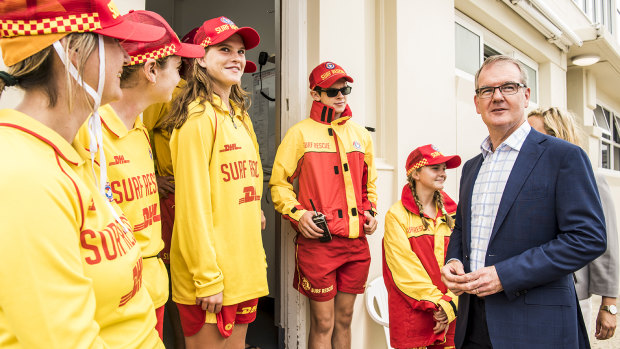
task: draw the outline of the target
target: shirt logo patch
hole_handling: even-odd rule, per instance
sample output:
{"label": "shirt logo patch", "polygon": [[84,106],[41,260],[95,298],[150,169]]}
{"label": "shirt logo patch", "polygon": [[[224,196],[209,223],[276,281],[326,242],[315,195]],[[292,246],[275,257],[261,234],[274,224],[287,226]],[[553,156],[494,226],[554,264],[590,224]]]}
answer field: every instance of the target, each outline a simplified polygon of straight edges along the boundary
{"label": "shirt logo patch", "polygon": [[223,149],[220,150],[220,152],[224,152],[238,150],[242,149],[242,147],[238,146],[234,143],[232,144],[225,144]]}
{"label": "shirt logo patch", "polygon": [[359,149],[357,150],[361,149],[361,145],[358,141],[354,141],[353,143],[353,147],[354,145],[355,149]]}
{"label": "shirt logo patch", "polygon": [[96,207],[95,206],[94,201],[91,197],[91,202],[88,208],[89,211],[96,211]]}
{"label": "shirt logo patch", "polygon": [[107,199],[111,202],[114,202],[113,195],[110,184],[108,181],[105,186],[105,195]]}
{"label": "shirt logo patch", "polygon": [[[130,161],[125,159],[123,155],[115,155],[114,157],[114,161],[111,162],[110,161],[108,166],[111,166],[123,164],[130,163]],[[152,159],[152,154],[151,157]]]}
{"label": "shirt logo patch", "polygon": [[256,189],[252,186],[248,186],[243,189],[244,194],[246,195],[240,199],[239,200],[239,204],[247,203],[250,202],[255,201],[259,201],[261,197],[260,195],[256,195]]}

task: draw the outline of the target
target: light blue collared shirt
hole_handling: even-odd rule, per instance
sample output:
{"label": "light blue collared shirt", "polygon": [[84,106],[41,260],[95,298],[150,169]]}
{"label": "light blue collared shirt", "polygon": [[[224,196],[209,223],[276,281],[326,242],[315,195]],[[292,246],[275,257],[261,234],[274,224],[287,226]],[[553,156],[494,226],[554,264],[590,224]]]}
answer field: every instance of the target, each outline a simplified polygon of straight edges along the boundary
{"label": "light blue collared shirt", "polygon": [[471,202],[471,250],[470,269],[474,271],[484,267],[487,249],[501,199],[508,179],[521,148],[531,129],[530,124],[526,121],[493,151],[490,137],[486,138],[481,145],[481,151],[484,159],[474,185]]}

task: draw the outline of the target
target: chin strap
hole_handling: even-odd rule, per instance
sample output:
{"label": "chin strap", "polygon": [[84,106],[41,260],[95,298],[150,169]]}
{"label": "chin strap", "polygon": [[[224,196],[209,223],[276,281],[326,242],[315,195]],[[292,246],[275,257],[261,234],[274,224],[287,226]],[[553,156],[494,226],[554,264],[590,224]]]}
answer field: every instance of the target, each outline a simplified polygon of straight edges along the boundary
{"label": "chin strap", "polygon": [[[88,122],[89,142],[89,147],[91,162],[91,168],[93,175],[101,193],[107,198],[106,202],[116,221],[124,228],[127,233],[132,231],[120,218],[116,211],[111,204],[113,197],[110,184],[107,179],[107,163],[103,149],[102,130],[102,124],[98,111],[101,104],[101,100],[105,83],[105,50],[103,36],[98,34],[99,70],[99,75],[97,91],[85,82],[74,65],[67,59],[64,49],[59,41],[54,42],[53,46],[60,59],[65,65],[71,75],[80,86],[93,98],[94,104],[93,108],[94,110]],[[95,167],[95,159],[97,151],[99,151],[99,181],[97,178]]]}

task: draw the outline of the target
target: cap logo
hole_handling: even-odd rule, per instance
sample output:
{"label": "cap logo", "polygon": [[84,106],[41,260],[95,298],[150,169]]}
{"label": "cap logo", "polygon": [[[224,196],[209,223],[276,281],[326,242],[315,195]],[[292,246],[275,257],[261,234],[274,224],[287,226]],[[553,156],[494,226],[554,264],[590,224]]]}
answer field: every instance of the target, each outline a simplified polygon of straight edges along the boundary
{"label": "cap logo", "polygon": [[335,68],[335,64],[331,62],[327,62],[325,65],[325,66],[327,69],[331,69]]}
{"label": "cap logo", "polygon": [[226,24],[233,25],[235,25],[233,21],[225,17],[221,17],[220,21]]}
{"label": "cap logo", "polygon": [[437,152],[434,152],[430,154],[432,158],[435,158],[442,155],[439,151],[435,151]]}
{"label": "cap logo", "polygon": [[439,152],[438,146],[437,148],[434,144],[431,144],[431,148],[434,150]]}
{"label": "cap logo", "polygon": [[229,30],[235,30],[239,28],[233,23],[231,24],[225,24],[214,29],[217,34],[219,34],[222,32]]}
{"label": "cap logo", "polygon": [[107,6],[109,7],[107,8],[111,11],[113,18],[114,19],[118,18],[121,14],[117,7],[116,6],[112,1],[110,1]]}

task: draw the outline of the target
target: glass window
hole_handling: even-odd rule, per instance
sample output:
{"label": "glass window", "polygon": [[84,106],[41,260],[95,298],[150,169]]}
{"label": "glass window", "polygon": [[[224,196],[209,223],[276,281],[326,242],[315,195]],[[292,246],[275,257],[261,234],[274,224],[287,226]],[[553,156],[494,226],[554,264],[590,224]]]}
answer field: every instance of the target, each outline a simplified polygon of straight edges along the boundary
{"label": "glass window", "polygon": [[601,167],[607,169],[611,169],[610,164],[610,144],[606,142],[602,141],[604,142],[601,142]]}
{"label": "glass window", "polygon": [[610,127],[608,120],[610,119],[606,118],[603,108],[599,105],[598,104],[595,110],[594,109],[595,118],[594,118],[596,125],[597,126],[605,131],[609,133],[611,132]]}
{"label": "glass window", "polygon": [[614,170],[619,171],[620,171],[620,147],[614,146]]}
{"label": "glass window", "polygon": [[613,139],[615,143],[620,143],[620,118],[618,115],[614,115],[613,119],[614,121]]}
{"label": "glass window", "polygon": [[486,59],[489,57],[496,55],[499,55],[502,54],[498,51],[492,48],[487,45],[484,45],[484,59]]}
{"label": "glass window", "polygon": [[456,56],[456,68],[471,74],[474,76],[481,64],[480,49],[480,36],[469,30],[458,23],[455,23],[455,34]]}
{"label": "glass window", "polygon": [[538,103],[537,98],[537,74],[536,70],[535,70],[526,64],[522,62],[524,66],[525,67],[528,79],[528,88],[529,86],[531,91],[530,98],[533,103]]}

